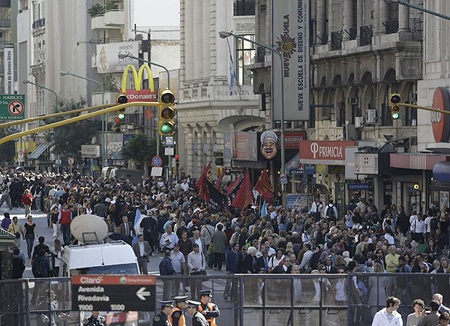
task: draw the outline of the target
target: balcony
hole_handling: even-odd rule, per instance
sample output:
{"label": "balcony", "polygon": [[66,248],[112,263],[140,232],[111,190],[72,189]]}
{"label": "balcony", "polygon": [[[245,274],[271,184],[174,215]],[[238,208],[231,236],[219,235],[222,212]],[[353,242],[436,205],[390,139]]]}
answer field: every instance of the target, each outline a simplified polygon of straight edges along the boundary
{"label": "balcony", "polygon": [[361,26],[360,29],[360,46],[363,46],[372,45],[373,27],[372,25],[369,25],[365,26]]}
{"label": "balcony", "polygon": [[236,0],[234,4],[234,16],[250,16],[255,15],[256,0]]}
{"label": "balcony", "polygon": [[332,32],[331,35],[331,51],[342,50],[343,32],[341,31],[337,31],[339,32]]}
{"label": "balcony", "polygon": [[399,21],[397,20],[390,20],[392,21],[387,21],[383,23],[386,29],[386,34],[394,34],[398,32],[399,28]]}
{"label": "balcony", "polygon": [[125,23],[126,19],[126,15],[124,11],[112,10],[114,11],[109,11],[104,14],[93,17],[91,21],[91,30],[97,30],[120,29]]}
{"label": "balcony", "polygon": [[33,22],[32,26],[33,30],[40,29],[40,28],[44,28],[45,26],[45,18],[44,18],[37,20]]}

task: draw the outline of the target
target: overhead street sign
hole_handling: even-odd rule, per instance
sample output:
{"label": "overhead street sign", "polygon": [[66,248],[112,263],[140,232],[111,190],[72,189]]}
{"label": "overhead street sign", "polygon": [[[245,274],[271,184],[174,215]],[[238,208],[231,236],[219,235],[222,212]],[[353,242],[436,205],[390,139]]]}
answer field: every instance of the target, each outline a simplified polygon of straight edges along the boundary
{"label": "overhead street sign", "polygon": [[25,99],[25,95],[7,94],[3,94],[5,95],[0,95],[0,120],[12,121],[13,120],[21,120],[25,118],[25,105],[24,107]]}
{"label": "overhead street sign", "polygon": [[101,310],[106,311],[155,311],[156,305],[156,276],[135,275],[131,276],[125,275],[77,275],[72,277],[72,310],[75,311]]}
{"label": "overhead street sign", "polygon": [[162,161],[161,157],[157,156],[154,156],[151,161],[152,166],[155,167],[161,167],[162,165]]}

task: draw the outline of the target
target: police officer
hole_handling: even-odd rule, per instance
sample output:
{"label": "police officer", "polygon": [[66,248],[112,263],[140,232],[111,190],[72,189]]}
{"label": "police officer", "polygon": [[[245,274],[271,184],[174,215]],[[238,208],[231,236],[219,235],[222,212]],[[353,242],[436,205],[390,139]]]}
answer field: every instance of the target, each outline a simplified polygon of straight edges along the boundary
{"label": "police officer", "polygon": [[161,301],[161,312],[154,317],[153,320],[153,326],[171,326],[168,317],[171,313],[173,306],[172,301]]}
{"label": "police officer", "polygon": [[212,292],[211,290],[204,290],[199,292],[200,296],[200,302],[201,304],[199,308],[199,312],[202,313],[205,318],[208,322],[210,326],[217,326],[215,319],[216,318],[220,316],[220,312],[218,306],[215,304],[211,302]]}
{"label": "police officer", "polygon": [[178,296],[173,298],[175,306],[172,310],[170,315],[169,320],[172,326],[186,326],[186,322],[185,317],[183,311],[186,307],[187,303],[187,296]]}
{"label": "police officer", "polygon": [[192,316],[192,326],[207,326],[209,325],[203,314],[198,311],[198,310],[200,306],[200,302],[193,301],[189,300],[187,303],[187,313]]}
{"label": "police officer", "polygon": [[99,311],[92,311],[92,315],[88,318],[83,320],[83,324],[86,326],[104,326],[105,324],[105,319],[104,317],[99,315]]}

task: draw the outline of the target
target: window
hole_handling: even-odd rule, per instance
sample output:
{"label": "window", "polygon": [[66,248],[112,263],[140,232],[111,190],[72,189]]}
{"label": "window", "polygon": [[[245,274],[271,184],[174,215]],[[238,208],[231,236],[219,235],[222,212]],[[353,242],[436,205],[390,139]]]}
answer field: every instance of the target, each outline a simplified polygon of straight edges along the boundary
{"label": "window", "polygon": [[[237,39],[236,55],[237,61],[237,72],[236,77],[239,85],[253,85],[253,74],[248,68],[249,65],[253,65],[255,62],[256,51],[253,43],[239,39]],[[253,40],[255,40],[255,35],[243,35],[243,37]]]}

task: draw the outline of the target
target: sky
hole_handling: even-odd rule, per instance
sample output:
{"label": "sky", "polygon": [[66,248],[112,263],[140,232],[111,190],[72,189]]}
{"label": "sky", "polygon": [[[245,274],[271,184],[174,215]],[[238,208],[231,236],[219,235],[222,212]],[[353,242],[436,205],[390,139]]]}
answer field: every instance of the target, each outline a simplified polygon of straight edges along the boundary
{"label": "sky", "polygon": [[145,26],[149,27],[156,26],[180,26],[180,0],[134,0],[134,22],[139,26]]}

